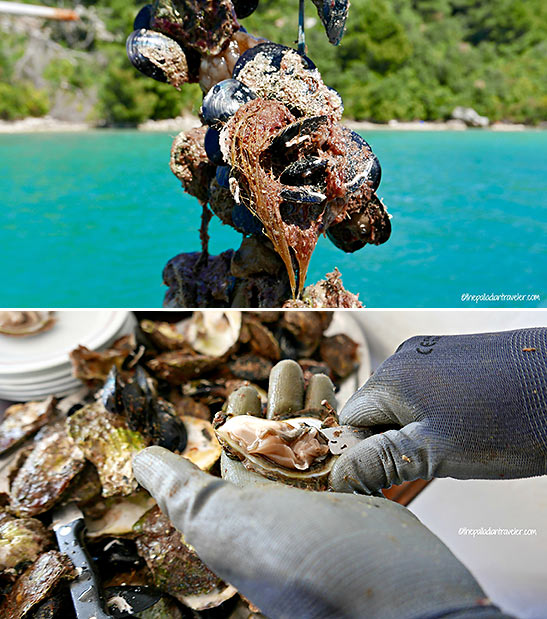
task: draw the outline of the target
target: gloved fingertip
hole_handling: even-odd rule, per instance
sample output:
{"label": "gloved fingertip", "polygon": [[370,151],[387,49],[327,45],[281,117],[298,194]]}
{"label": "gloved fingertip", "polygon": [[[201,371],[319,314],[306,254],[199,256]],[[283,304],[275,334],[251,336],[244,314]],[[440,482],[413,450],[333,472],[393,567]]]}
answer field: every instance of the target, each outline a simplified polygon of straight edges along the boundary
{"label": "gloved fingertip", "polygon": [[176,472],[179,476],[187,466],[189,473],[195,469],[198,470],[190,461],[160,446],[151,446],[137,453],[133,458],[132,466],[134,475],[138,482],[152,494],[155,488],[165,485],[166,479]]}

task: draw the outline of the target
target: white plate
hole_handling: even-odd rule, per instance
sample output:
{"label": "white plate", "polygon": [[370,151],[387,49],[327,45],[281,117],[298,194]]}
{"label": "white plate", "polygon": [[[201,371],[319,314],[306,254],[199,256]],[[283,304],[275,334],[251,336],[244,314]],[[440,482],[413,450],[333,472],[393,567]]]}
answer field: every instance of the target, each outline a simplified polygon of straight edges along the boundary
{"label": "white plate", "polygon": [[68,353],[79,345],[83,345],[91,349],[96,349],[109,344],[126,324],[128,320],[128,311],[122,311],[100,310],[101,311],[58,311],[55,315],[57,320],[55,326],[49,331],[37,335],[24,338],[12,338],[4,336],[0,336],[0,376],[16,375],[28,372],[42,373],[46,370],[68,362]]}
{"label": "white plate", "polygon": [[19,392],[43,390],[49,388],[54,388],[62,386],[66,386],[81,382],[71,375],[65,375],[67,376],[43,382],[38,382],[21,385],[15,385],[11,384],[7,381],[0,382],[0,388],[4,391],[14,391]]}
{"label": "white plate", "polygon": [[11,403],[21,402],[36,401],[44,400],[51,395],[58,397],[63,397],[71,394],[77,391],[82,386],[79,383],[74,386],[45,391],[40,391],[33,393],[27,393],[17,394],[7,393],[0,389],[0,399],[8,401]]}

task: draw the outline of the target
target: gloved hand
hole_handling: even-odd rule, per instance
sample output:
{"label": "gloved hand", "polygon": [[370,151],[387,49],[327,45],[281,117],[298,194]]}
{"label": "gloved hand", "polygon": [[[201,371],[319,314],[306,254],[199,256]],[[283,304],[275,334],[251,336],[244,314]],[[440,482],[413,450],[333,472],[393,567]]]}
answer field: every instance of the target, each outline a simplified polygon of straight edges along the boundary
{"label": "gloved hand", "polygon": [[[252,601],[269,617],[371,617],[388,618],[456,616],[499,617],[499,612],[484,599],[484,593],[468,571],[434,535],[403,507],[383,499],[297,490],[268,480],[245,469],[240,462],[224,457],[221,466],[223,476],[233,483],[205,474],[184,459],[160,448],[155,447],[142,451],[134,460],[134,474],[156,499],[159,505],[211,569]],[[302,370],[295,361],[282,361],[271,371],[266,415],[272,418],[320,408],[324,400],[335,406],[333,387],[327,376],[314,376],[305,392]],[[259,395],[253,387],[243,387],[231,395],[227,403],[227,413],[261,415]]]}
{"label": "gloved hand", "polygon": [[469,572],[439,540],[408,509],[387,500],[372,497],[300,490],[273,483],[250,485],[244,488],[202,472],[189,461],[155,445],[135,455],[133,466],[136,478],[154,497],[162,510],[196,550],[203,561],[219,576],[234,586],[271,618],[332,618],[347,617],[385,619],[464,617],[498,618],[505,616],[485,598],[485,594]]}
{"label": "gloved hand", "polygon": [[356,491],[368,493],[408,480],[449,476],[460,479],[494,479],[536,476],[547,473],[547,328],[534,328],[487,334],[432,337],[413,337],[402,344],[396,352],[381,365],[369,381],[351,397],[340,414],[340,423],[364,427],[382,424],[396,424],[403,427],[372,436],[349,450],[338,459],[331,474],[331,486],[338,491]]}

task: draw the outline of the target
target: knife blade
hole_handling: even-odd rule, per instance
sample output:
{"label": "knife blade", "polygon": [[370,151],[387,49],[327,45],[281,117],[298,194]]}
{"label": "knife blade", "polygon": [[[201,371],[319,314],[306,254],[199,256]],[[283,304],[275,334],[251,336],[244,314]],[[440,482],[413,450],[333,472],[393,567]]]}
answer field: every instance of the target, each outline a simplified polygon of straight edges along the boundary
{"label": "knife blade", "polygon": [[112,619],[112,615],[106,614],[103,610],[103,603],[98,579],[93,568],[93,563],[84,546],[82,537],[85,529],[84,517],[80,509],[73,502],[57,508],[53,515],[53,529],[61,552],[69,556],[79,575],[69,585],[75,611],[78,619]]}
{"label": "knife blade", "polygon": [[346,451],[363,440],[371,436],[376,433],[370,428],[360,428],[348,425],[341,425],[325,428],[320,428],[321,434],[327,439],[330,452],[334,455],[339,455]]}

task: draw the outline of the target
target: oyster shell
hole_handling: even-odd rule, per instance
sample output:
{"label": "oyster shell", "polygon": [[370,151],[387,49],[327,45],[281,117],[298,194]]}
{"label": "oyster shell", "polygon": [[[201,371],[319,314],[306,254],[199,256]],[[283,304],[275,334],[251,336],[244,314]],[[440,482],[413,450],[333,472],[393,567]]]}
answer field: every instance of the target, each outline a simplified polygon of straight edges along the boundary
{"label": "oyster shell", "polygon": [[195,312],[191,318],[183,324],[183,334],[188,342],[196,352],[213,357],[222,357],[235,345],[239,338],[242,320],[241,312],[232,310],[225,311]]}
{"label": "oyster shell", "polygon": [[224,423],[216,428],[218,438],[231,456],[240,460],[247,469],[260,474],[268,479],[282,482],[293,486],[320,490],[328,487],[328,476],[335,460],[329,451],[327,442],[318,430],[322,424],[320,419],[308,417],[296,417],[282,421],[255,417],[250,415],[237,415],[227,419]]}
{"label": "oyster shell", "polygon": [[187,431],[188,435],[188,440],[187,445],[181,456],[184,456],[203,470],[208,471],[217,461],[220,457],[222,449],[216,437],[215,432],[211,423],[203,419],[189,416],[183,416],[182,420]]}
{"label": "oyster shell", "polygon": [[13,588],[0,605],[0,617],[7,618],[23,618],[33,608],[47,598],[62,581],[71,580],[76,577],[76,570],[67,556],[53,550],[41,555],[19,578]]}
{"label": "oyster shell", "polygon": [[137,489],[138,485],[132,474],[132,455],[147,446],[144,437],[138,432],[130,430],[125,419],[119,415],[108,412],[100,402],[95,402],[80,409],[67,419],[67,426],[68,434],[81,449],[87,459],[96,466],[102,486],[102,496],[107,497],[117,495],[129,495]]}
{"label": "oyster shell", "polygon": [[73,479],[83,468],[85,463],[84,454],[73,442],[68,436],[63,426],[59,424],[55,427],[42,430],[27,458],[15,476],[11,485],[10,494],[11,506],[15,513],[21,516],[34,516],[45,512],[57,503]]}
{"label": "oyster shell", "polygon": [[51,329],[55,323],[54,312],[50,311],[2,311],[0,314],[0,334],[10,336],[22,337],[34,335]]}
{"label": "oyster shell", "polygon": [[22,404],[16,404],[11,406],[6,409],[2,423],[0,425],[0,454],[2,454],[20,443],[34,433],[49,421],[53,412],[55,401],[54,397],[49,397],[47,400],[37,402],[33,401]]}
{"label": "oyster shell", "polygon": [[236,594],[235,588],[223,582],[202,563],[194,549],[185,542],[183,535],[174,528],[167,517],[161,513],[159,507],[154,507],[146,513],[134,527],[137,536],[135,540],[139,554],[144,558],[153,576],[154,583],[157,587],[175,597],[184,604],[195,610],[203,610],[216,607]]}
{"label": "oyster shell", "polygon": [[19,569],[23,565],[35,561],[38,556],[52,545],[52,535],[39,520],[32,518],[17,518],[4,511],[0,513],[0,572],[9,569]]}

